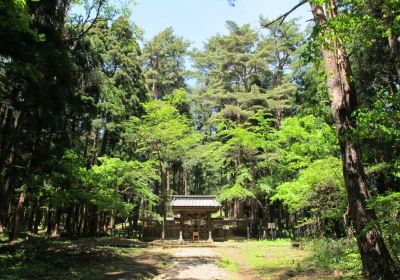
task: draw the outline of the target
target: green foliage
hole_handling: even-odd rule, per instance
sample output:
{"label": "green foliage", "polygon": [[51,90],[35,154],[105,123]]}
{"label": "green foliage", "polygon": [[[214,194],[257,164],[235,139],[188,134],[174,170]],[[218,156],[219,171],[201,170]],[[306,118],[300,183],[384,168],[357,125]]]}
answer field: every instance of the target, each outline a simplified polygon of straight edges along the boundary
{"label": "green foliage", "polygon": [[31,1],[23,0],[5,0],[0,3],[0,9],[2,12],[0,15],[0,30],[8,30],[8,32],[1,32],[0,38],[4,43],[0,49],[0,53],[2,53],[4,48],[11,47],[9,39],[12,39],[10,35],[13,34],[18,36],[23,35],[28,36],[38,41],[44,40],[44,35],[38,33],[36,28],[32,26],[32,21],[30,17],[30,12],[28,4]]}
{"label": "green foliage", "polygon": [[284,183],[278,186],[272,199],[281,199],[288,207],[290,211],[297,211],[304,209],[311,208],[311,212],[319,212],[323,218],[338,218],[343,213],[345,206],[345,192],[340,160],[336,158],[330,157],[325,159],[317,160],[309,164],[307,168],[301,171],[297,179],[289,182]]}
{"label": "green foliage", "polygon": [[292,171],[296,171],[300,169],[305,168],[313,161],[317,159],[321,159],[333,155],[338,156],[338,151],[337,142],[333,128],[314,116],[305,116],[303,117],[295,117],[285,119],[280,130],[277,133],[277,141],[282,148],[280,154],[281,158],[280,160]]}
{"label": "green foliage", "polygon": [[173,28],[169,27],[157,35],[145,44],[141,58],[143,62],[146,73],[147,82],[152,91],[153,97],[156,98],[163,98],[167,95],[172,93],[175,89],[184,88],[185,86],[183,76],[185,74],[184,63],[184,58],[187,54],[190,42],[174,34]]}
{"label": "green foliage", "polygon": [[223,201],[230,201],[234,199],[236,199],[243,200],[249,198],[254,197],[253,193],[248,190],[238,183],[230,187],[226,187],[222,189],[220,194],[218,196],[218,200]]}
{"label": "green foliage", "polygon": [[88,197],[87,193],[83,185],[83,181],[87,173],[84,163],[83,158],[73,150],[70,149],[65,151],[64,156],[57,162],[55,170],[50,175],[43,178],[43,176],[37,176],[34,181],[40,188],[40,192],[38,192],[38,197],[45,200],[47,203],[55,205],[67,205],[79,201],[85,201]]}
{"label": "green foliage", "polygon": [[351,239],[334,239],[323,238],[319,239],[315,239],[310,242],[307,247],[312,253],[312,258],[317,264],[322,266],[332,271],[337,271],[343,273],[343,277],[346,279],[359,279],[361,271],[361,260],[357,245],[355,240]]}
{"label": "green foliage", "polygon": [[382,141],[390,141],[391,139],[400,137],[400,132],[397,125],[400,123],[400,112],[398,109],[398,105],[400,101],[399,94],[391,94],[388,92],[379,92],[370,108],[361,108],[356,112],[358,128],[357,126],[358,136],[365,140],[378,139]]}
{"label": "green foliage", "polygon": [[185,89],[181,88],[178,89],[175,89],[172,94],[166,97],[166,101],[176,108],[179,112],[180,114],[185,115],[190,118],[190,105],[189,94]]}
{"label": "green foliage", "polygon": [[[95,165],[89,171],[86,180],[86,184],[90,186],[91,190],[89,194],[89,198],[91,203],[97,206],[102,210],[115,210],[126,217],[133,209],[134,200],[144,199],[148,200],[150,204],[155,202],[157,198],[150,189],[149,182],[157,179],[156,169],[153,162],[146,162],[142,163],[137,161],[124,161],[118,158],[105,158],[99,158],[100,165]],[[128,201],[124,200],[128,197]]]}
{"label": "green foliage", "polygon": [[186,157],[186,152],[192,149],[198,141],[198,136],[194,131],[190,124],[189,120],[184,116],[182,116],[176,108],[168,103],[158,100],[154,100],[145,104],[146,115],[141,119],[131,119],[126,136],[128,139],[133,136],[132,140],[136,141],[140,152],[148,152],[160,162],[165,163],[169,160],[180,158],[182,159]]}
{"label": "green foliage", "polygon": [[375,96],[371,105],[362,107],[355,113],[358,125],[356,133],[358,141],[364,146],[363,155],[367,164],[367,172],[372,184],[372,190],[381,194],[390,190],[397,191],[400,180],[400,155],[397,151],[400,146],[399,139],[400,133],[398,127],[400,120],[400,114],[398,108],[399,100],[399,95],[381,91]]}
{"label": "green foliage", "polygon": [[377,215],[377,221],[385,239],[393,255],[397,256],[397,259],[400,255],[400,225],[399,221],[400,197],[400,192],[390,192],[383,195],[379,195],[375,197],[369,201],[369,208],[374,209]]}

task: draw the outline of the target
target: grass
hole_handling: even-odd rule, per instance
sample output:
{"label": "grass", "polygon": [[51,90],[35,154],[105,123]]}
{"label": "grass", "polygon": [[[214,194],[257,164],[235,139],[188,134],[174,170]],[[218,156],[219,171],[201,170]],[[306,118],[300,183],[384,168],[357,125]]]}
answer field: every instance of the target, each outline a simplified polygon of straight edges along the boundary
{"label": "grass", "polygon": [[[149,279],[170,263],[172,257],[164,251],[156,251],[145,247],[146,243],[122,238],[85,238],[74,240],[48,240],[38,236],[27,236],[9,244],[0,235],[0,278],[6,280],[25,279]],[[241,275],[253,274],[257,279],[347,279],[360,279],[361,264],[355,241],[346,239],[317,239],[305,242],[302,248],[292,246],[292,242],[286,238],[272,241],[259,241],[223,242],[219,248],[221,256],[218,262],[219,266],[241,279]]]}
{"label": "grass", "polygon": [[231,260],[228,255],[224,254],[223,254],[222,258],[219,260],[218,265],[223,268],[229,271],[234,272],[238,272],[240,268],[239,264]]}
{"label": "grass", "polygon": [[160,269],[168,263],[168,257],[161,254],[157,254],[153,256],[144,248],[134,247],[141,243],[122,239],[115,238],[93,239],[81,239],[73,241],[69,240],[47,240],[41,237],[36,236],[32,236],[27,240],[22,240],[11,244],[3,242],[0,246],[0,271],[1,279],[10,280],[21,279],[115,279],[126,277],[136,279],[146,279],[157,274]]}
{"label": "grass", "polygon": [[281,279],[289,278],[295,275],[305,274],[314,272],[306,260],[311,255],[306,251],[292,247],[290,240],[280,239],[282,240],[270,241],[251,241],[238,245],[243,255],[245,255],[249,266],[259,274],[267,279],[274,279],[277,277]]}
{"label": "grass", "polygon": [[360,255],[357,247],[356,240],[348,239],[334,239],[322,238],[320,239],[316,239],[309,242],[307,248],[312,254],[312,258],[315,263],[330,271],[334,271],[336,275],[346,279],[359,279],[360,277],[362,267]]}
{"label": "grass", "polygon": [[234,242],[231,246],[231,250],[224,249],[221,266],[232,271],[253,271],[257,278],[264,279],[360,279],[361,264],[355,241],[346,239],[317,239],[310,241],[304,241],[300,247],[293,247],[291,241],[287,239],[279,239],[272,241],[256,241]]}

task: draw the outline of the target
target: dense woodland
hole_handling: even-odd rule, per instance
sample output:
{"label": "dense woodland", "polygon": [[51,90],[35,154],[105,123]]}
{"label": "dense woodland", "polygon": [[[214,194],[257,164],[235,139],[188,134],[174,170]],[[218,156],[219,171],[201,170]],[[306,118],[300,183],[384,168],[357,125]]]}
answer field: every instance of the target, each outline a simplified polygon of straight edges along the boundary
{"label": "dense woodland", "polygon": [[143,40],[143,30],[131,21],[129,9],[117,9],[105,0],[84,1],[84,14],[74,14],[75,1],[31,0],[3,0],[0,4],[0,228],[12,241],[22,232],[71,237],[108,235],[121,223],[130,231],[138,230],[140,217],[151,217],[161,222],[172,213],[168,205],[173,194],[216,194],[223,205],[223,216],[249,218],[251,238],[262,238],[269,222],[278,222],[278,236],[294,238],[309,237],[356,238],[362,259],[364,275],[371,279],[399,279],[400,229],[400,50],[400,2],[395,0],[350,0],[302,1],[298,4],[310,5],[310,27],[303,31],[296,20],[288,20],[286,14],[276,19],[259,18],[261,29],[226,21],[227,34],[211,36],[201,49],[194,49],[189,41],[176,35],[170,27],[149,40]]}

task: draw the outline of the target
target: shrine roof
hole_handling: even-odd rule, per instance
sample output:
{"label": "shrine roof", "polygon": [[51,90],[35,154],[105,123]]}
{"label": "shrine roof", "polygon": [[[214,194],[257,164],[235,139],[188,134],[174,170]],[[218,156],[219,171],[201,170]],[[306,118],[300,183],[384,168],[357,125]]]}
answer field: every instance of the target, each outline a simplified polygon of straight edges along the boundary
{"label": "shrine roof", "polygon": [[221,205],[219,201],[217,200],[215,195],[175,195],[171,203],[171,207],[220,207]]}

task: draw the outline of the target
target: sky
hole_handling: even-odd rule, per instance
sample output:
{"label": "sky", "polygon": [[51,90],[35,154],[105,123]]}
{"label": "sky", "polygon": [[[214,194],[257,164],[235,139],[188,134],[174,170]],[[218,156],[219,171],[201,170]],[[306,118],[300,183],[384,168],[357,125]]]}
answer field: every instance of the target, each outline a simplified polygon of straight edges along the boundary
{"label": "sky", "polygon": [[[241,25],[248,23],[254,27],[259,29],[259,16],[262,15],[270,19],[273,19],[289,10],[299,2],[299,0],[237,0],[234,7],[230,6],[227,0],[135,0],[136,3],[131,5],[132,15],[132,21],[141,27],[145,32],[144,36],[147,41],[155,35],[168,27],[172,27],[177,35],[183,37],[192,42],[192,46],[198,48],[202,48],[204,42],[209,38],[217,33],[226,34],[225,21],[232,20]],[[301,26],[306,26],[306,23],[311,17],[309,5],[305,4],[294,12],[289,18],[297,17]]]}

